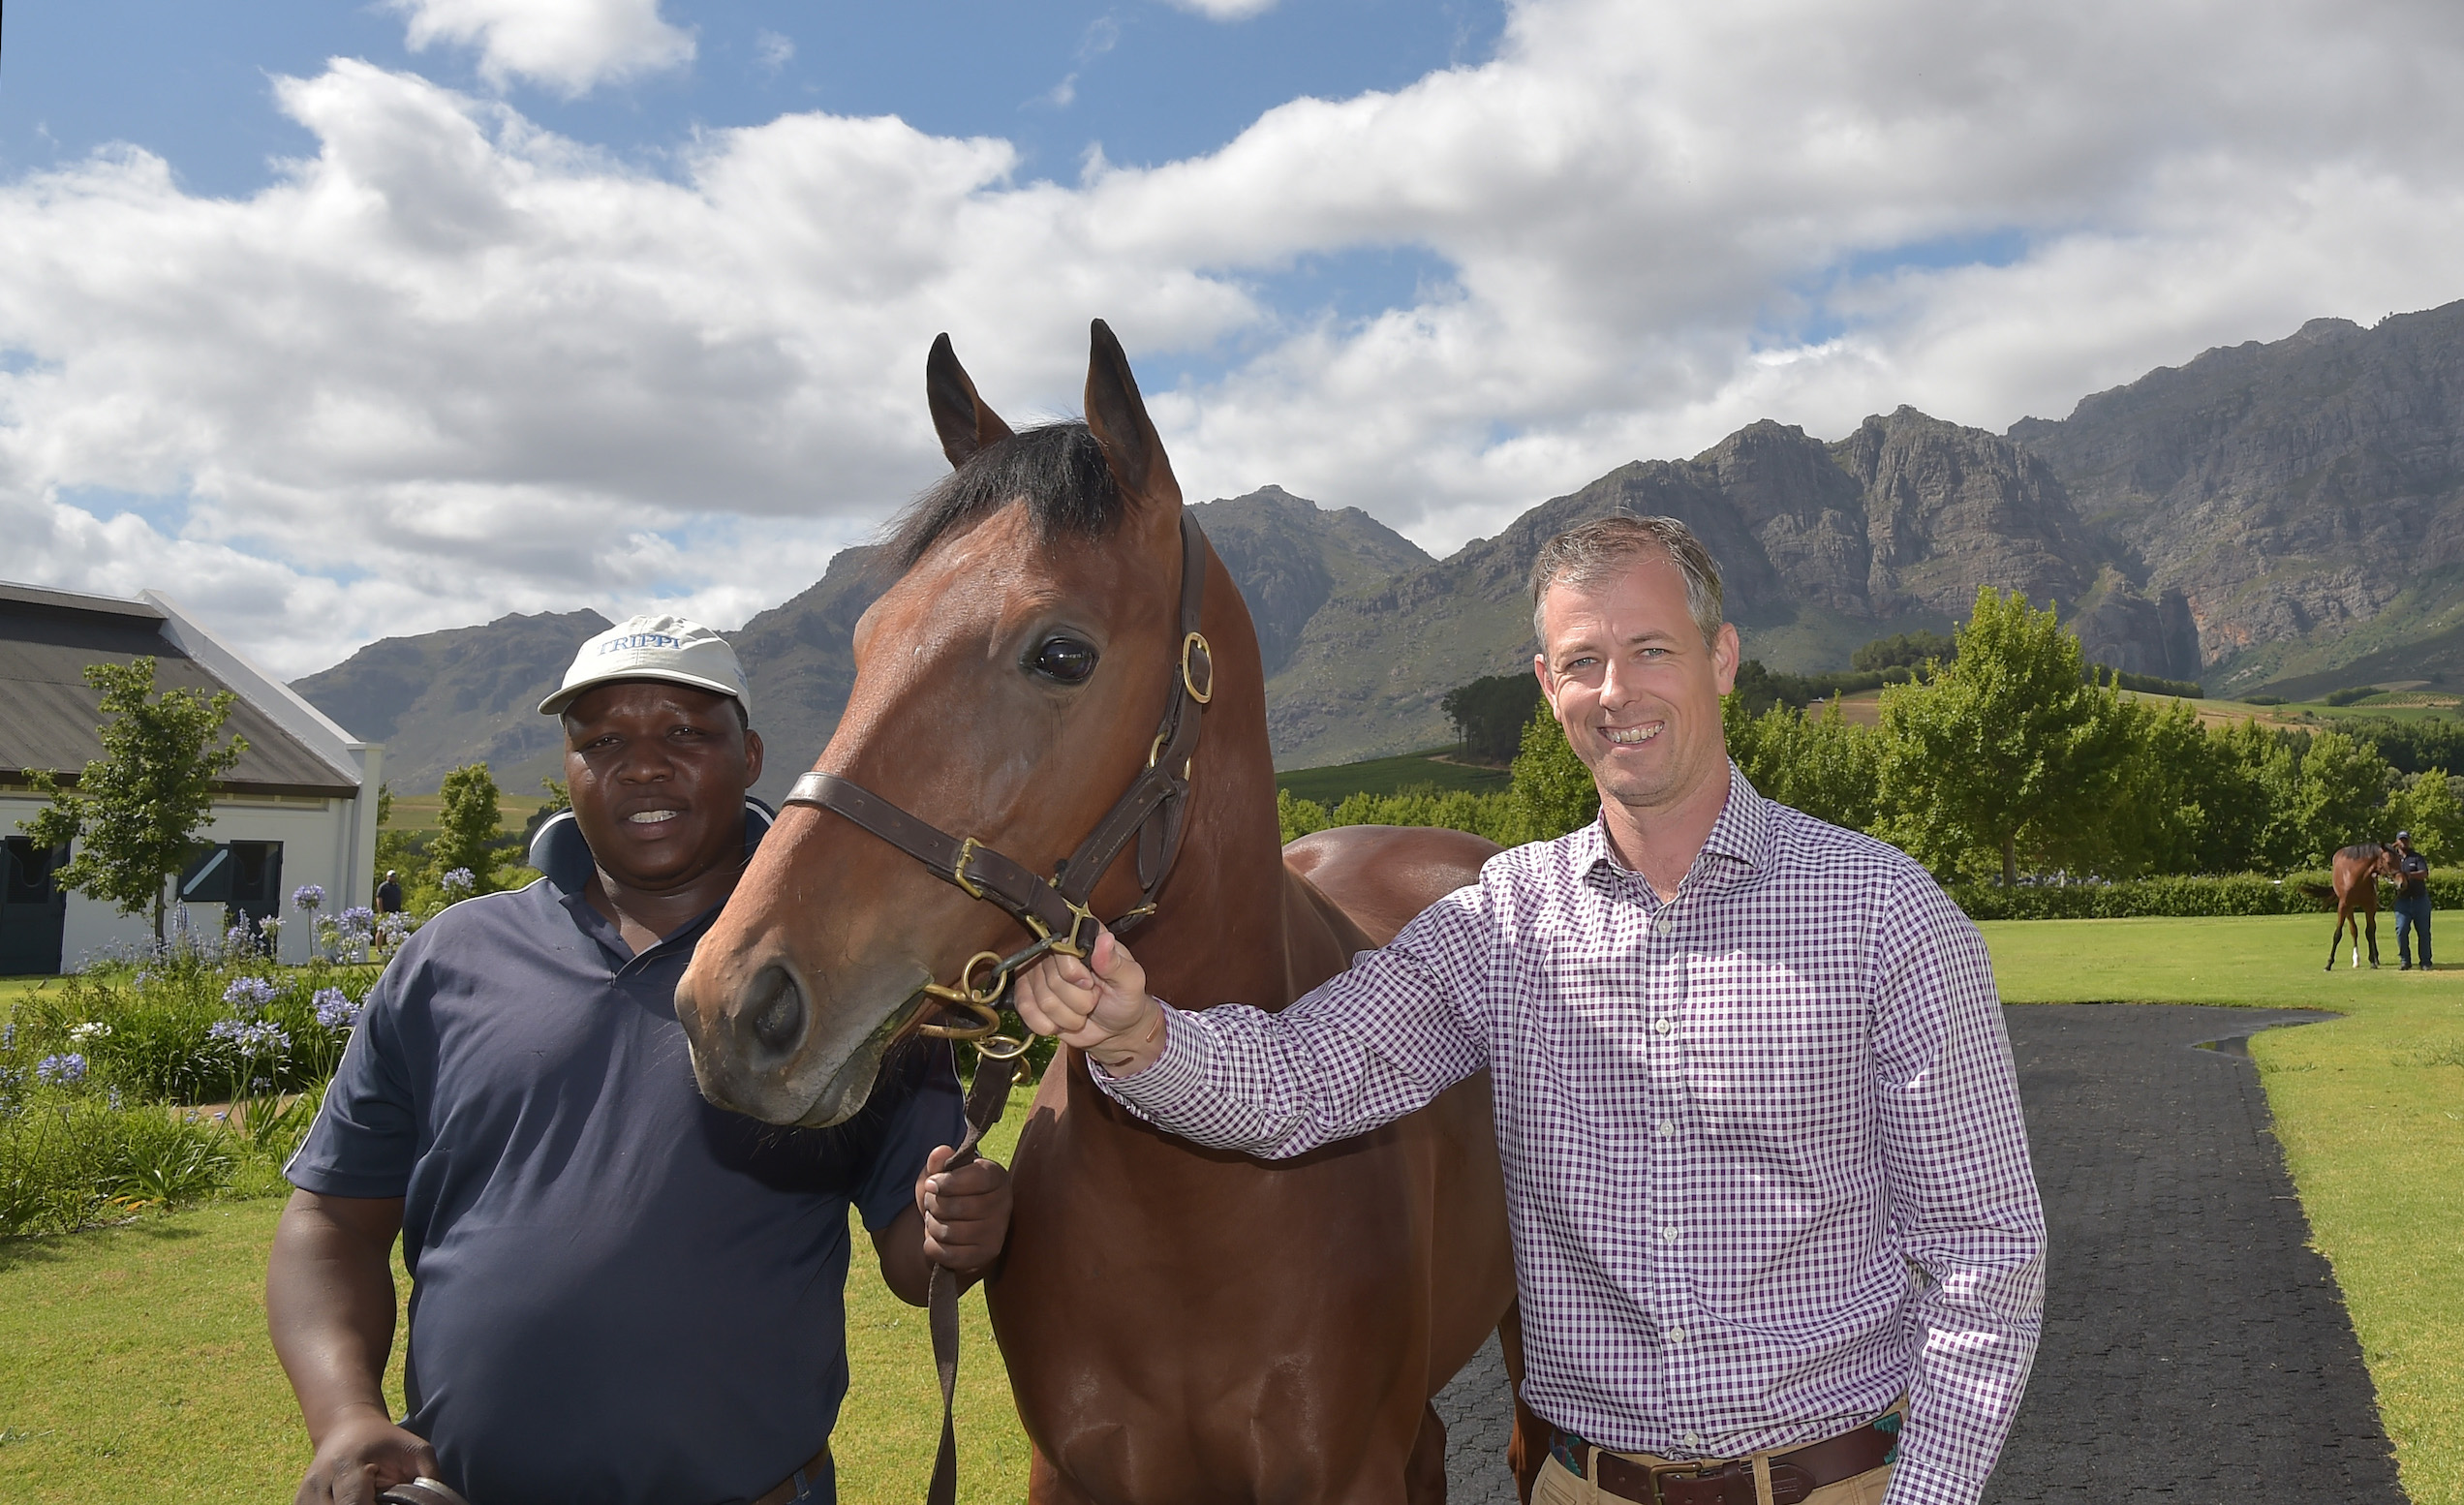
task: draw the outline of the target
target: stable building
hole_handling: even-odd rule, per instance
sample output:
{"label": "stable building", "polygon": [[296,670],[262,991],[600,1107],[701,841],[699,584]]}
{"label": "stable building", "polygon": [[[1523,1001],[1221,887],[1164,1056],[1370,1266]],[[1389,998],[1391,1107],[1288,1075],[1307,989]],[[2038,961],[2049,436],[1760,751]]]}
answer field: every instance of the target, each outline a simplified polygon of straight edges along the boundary
{"label": "stable building", "polygon": [[59,891],[50,875],[71,853],[36,850],[19,826],[47,803],[28,787],[28,771],[52,770],[71,787],[87,762],[102,756],[100,693],[82,676],[87,664],[154,658],[156,690],[231,691],[236,699],[221,732],[244,738],[248,748],[216,788],[210,817],[177,884],[176,901],[192,930],[218,937],[232,921],[282,914],[281,959],[306,961],[312,939],[287,897],[301,884],[322,886],[326,914],[372,903],[383,745],[361,742],[155,591],[132,600],[0,582],[0,835],[5,835],[5,889],[0,891],[0,975],[52,974],[152,942],[151,912],[127,916],[110,903]]}

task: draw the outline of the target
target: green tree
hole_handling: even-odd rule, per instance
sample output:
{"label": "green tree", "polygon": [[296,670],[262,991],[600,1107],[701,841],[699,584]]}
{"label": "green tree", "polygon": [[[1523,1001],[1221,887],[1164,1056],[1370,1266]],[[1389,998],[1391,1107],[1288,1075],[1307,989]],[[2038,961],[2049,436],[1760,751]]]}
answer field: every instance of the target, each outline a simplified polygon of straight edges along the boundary
{"label": "green tree", "polygon": [[1519,752],[1522,732],[1542,696],[1536,677],[1528,671],[1480,678],[1446,692],[1439,706],[1455,726],[1462,748],[1468,756],[1494,763],[1506,762]]}
{"label": "green tree", "polygon": [[2393,828],[2411,831],[2415,847],[2432,861],[2451,864],[2464,857],[2464,791],[2459,791],[2464,779],[2435,769],[2409,777],[2404,787],[2389,799],[2388,819]]}
{"label": "green tree", "polygon": [[1597,817],[1600,802],[1593,776],[1574,752],[1544,699],[1522,730],[1521,749],[1512,765],[1511,790],[1519,824],[1518,836],[1524,841],[1550,840],[1581,827]]}
{"label": "green tree", "polygon": [[209,820],[214,784],[248,748],[237,734],[218,749],[214,745],[237,698],[228,690],[207,697],[188,688],[153,694],[156,660],[142,656],[124,664],[97,663],[83,669],[86,682],[101,691],[100,707],[109,719],[99,729],[105,756],[86,763],[73,791],[59,788],[56,770],[32,772],[30,782],[37,792],[50,795],[51,804],[20,826],[40,849],[77,843],[72,860],[54,875],[61,886],[113,903],[128,915],[150,909],[155,939],[164,938],[168,882],[180,873],[196,844],[196,831]]}
{"label": "green tree", "polygon": [[2016,883],[2021,849],[2037,860],[2069,865],[2092,858],[2124,776],[2133,727],[2115,689],[2086,683],[2084,655],[2078,637],[2060,628],[2054,610],[2035,611],[2018,592],[2006,597],[1988,585],[1980,590],[1970,621],[1957,631],[1956,660],[1934,667],[1927,681],[1885,688],[1882,702],[1881,802],[1886,835],[1940,872],[1980,848],[1998,855],[2002,883]]}
{"label": "green tree", "polygon": [[2225,769],[2218,777],[2236,790],[2236,802],[2220,819],[2237,822],[2242,837],[2236,853],[2237,866],[2245,870],[2281,873],[2304,866],[2306,845],[2298,815],[2299,757],[2292,742],[2285,736],[2247,718],[2211,737],[2211,744]]}
{"label": "green tree", "polygon": [[1847,829],[1865,830],[1875,823],[1881,741],[1875,732],[1847,722],[1836,695],[1818,713],[1776,704],[1757,717],[1749,712],[1744,696],[1733,693],[1723,701],[1723,720],[1729,752],[1759,793]]}
{"label": "green tree", "polygon": [[2323,865],[2333,852],[2350,844],[2388,841],[2394,828],[2385,824],[2385,805],[2395,772],[2368,746],[2336,730],[2315,734],[2299,761],[2299,778],[2295,799],[2295,816],[2304,844],[2298,859],[2305,865]]}
{"label": "green tree", "polygon": [[1863,672],[1876,672],[1895,666],[1919,668],[1930,661],[1951,661],[1956,654],[1956,640],[1932,631],[1920,630],[1871,641],[1857,649],[1852,656],[1852,668]]}
{"label": "green tree", "polygon": [[469,870],[475,881],[474,893],[485,894],[496,890],[496,871],[505,855],[501,832],[500,792],[485,762],[456,767],[442,780],[438,832],[429,846],[429,866],[435,878],[456,869]]}

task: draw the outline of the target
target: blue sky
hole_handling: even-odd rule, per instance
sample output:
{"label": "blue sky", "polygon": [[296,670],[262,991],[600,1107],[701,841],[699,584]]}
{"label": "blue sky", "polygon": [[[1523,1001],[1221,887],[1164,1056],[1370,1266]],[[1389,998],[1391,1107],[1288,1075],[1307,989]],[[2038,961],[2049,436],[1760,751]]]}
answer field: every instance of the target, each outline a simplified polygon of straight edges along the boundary
{"label": "blue sky", "polygon": [[[511,79],[503,96],[540,124],[657,169],[695,129],[756,125],[789,110],[897,116],[934,135],[1002,137],[1020,147],[1024,175],[1073,179],[1090,147],[1124,165],[1155,165],[1217,149],[1274,106],[1307,94],[1330,99],[1403,87],[1433,70],[1487,61],[1505,16],[1494,0],[1338,0],[1282,6],[1230,23],[1147,0],[1024,5],[1011,0],[923,0],[908,4],[670,3],[660,14],[695,40],[692,65],[577,99],[525,77]],[[129,141],[168,158],[192,192],[244,196],[268,182],[270,159],[313,153],[314,136],[276,111],[269,75],[313,76],[330,56],[354,56],[476,93],[493,93],[472,46],[409,47],[400,15],[381,8],[293,0],[19,0],[0,19],[0,169],[11,174],[71,162],[103,145]]]}
{"label": "blue sky", "polygon": [[730,626],[816,579],[834,550],[873,533],[941,466],[918,395],[924,349],[947,330],[993,404],[1015,418],[1074,409],[1093,316],[1120,331],[1193,500],[1277,483],[1329,506],[1360,506],[1441,554],[1630,459],[1687,455],[1764,416],[1832,437],[1902,403],[1993,430],[2221,344],[2280,337],[2320,314],[2368,319],[2455,298],[2464,197],[2464,10],[2389,0],[2078,0],[2061,7],[1978,7],[1969,0],[1216,0],[824,6],[693,0],[20,1],[0,21],[0,573],[78,590],[169,589],[287,674],[322,667],[373,636],[461,625],[513,610],[674,607]]}

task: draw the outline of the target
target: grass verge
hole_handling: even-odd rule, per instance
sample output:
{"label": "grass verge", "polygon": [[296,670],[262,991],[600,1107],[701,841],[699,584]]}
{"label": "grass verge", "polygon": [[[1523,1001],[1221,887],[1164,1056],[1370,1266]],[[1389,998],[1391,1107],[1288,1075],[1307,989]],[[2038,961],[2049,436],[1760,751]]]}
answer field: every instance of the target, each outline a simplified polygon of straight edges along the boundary
{"label": "grass verge", "polygon": [[[282,1202],[269,1196],[147,1217],[127,1226],[60,1237],[0,1241],[0,1499],[36,1505],[110,1499],[123,1505],[171,1505],[199,1498],[288,1499],[310,1455],[290,1393],[265,1334],[262,1288],[267,1250]],[[847,1298],[851,1387],[836,1435],[842,1496],[850,1501],[920,1497],[939,1437],[939,1395],[924,1314],[887,1292],[859,1225]],[[1024,1498],[1028,1455],[979,1293],[962,1301],[964,1346],[960,1376],[961,1499],[985,1505]],[[1023,1090],[992,1138],[992,1154],[1005,1160],[1026,1113]],[[400,1406],[399,1344],[386,1394]]]}
{"label": "grass verge", "polygon": [[2451,1338],[2464,1323],[2464,914],[2447,912],[2450,970],[2396,972],[2390,926],[2383,937],[2384,968],[2321,971],[2329,916],[1997,922],[1983,925],[2006,1002],[2139,1001],[2326,1009],[2347,1016],[2333,1022],[2263,1033],[2250,1046],[2317,1245],[2334,1268],[2373,1379],[2407,1493],[2416,1505],[2464,1505],[2464,1363]]}

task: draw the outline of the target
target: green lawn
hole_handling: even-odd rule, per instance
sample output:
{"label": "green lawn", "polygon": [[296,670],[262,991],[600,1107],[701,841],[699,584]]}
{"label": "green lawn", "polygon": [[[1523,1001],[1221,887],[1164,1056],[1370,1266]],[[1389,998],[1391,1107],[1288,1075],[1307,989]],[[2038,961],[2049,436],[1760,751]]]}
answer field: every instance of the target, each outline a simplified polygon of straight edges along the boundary
{"label": "green lawn", "polygon": [[1277,775],[1277,785],[1300,797],[1332,807],[1352,793],[1392,794],[1409,786],[1432,785],[1443,791],[1463,789],[1481,794],[1505,792],[1512,783],[1508,770],[1468,765],[1440,759],[1453,753],[1451,748],[1316,768],[1284,771]]}
{"label": "green lawn", "polygon": [[17,998],[60,980],[55,977],[32,976],[0,977],[0,1020],[5,1020],[13,1010]]}
{"label": "green lawn", "polygon": [[[216,1205],[65,1238],[0,1242],[0,1498],[14,1502],[181,1502],[202,1497],[288,1500],[310,1455],[288,1388],[265,1336],[262,1291],[266,1252],[281,1204],[271,1199]],[[847,1296],[851,1388],[835,1439],[843,1497],[858,1501],[921,1497],[939,1434],[939,1398],[924,1314],[887,1293],[860,1227]],[[962,1499],[988,1505],[1024,1498],[1028,1455],[978,1293],[962,1302],[965,1340],[961,1369]],[[996,1158],[1005,1157],[1026,1116],[1024,1090],[992,1137]],[[387,1395],[400,1401],[399,1351]]]}
{"label": "green lawn", "polygon": [[2251,1045],[2317,1245],[2332,1263],[2378,1390],[2384,1422],[2396,1446],[2403,1484],[2415,1505],[2464,1505],[2464,1362],[2452,1336],[2464,1328],[2464,912],[2437,916],[2447,935],[2447,969],[2430,973],[2395,971],[2391,919],[2383,922],[2383,969],[2321,971],[2331,917],[2000,922],[1984,926],[2007,1001],[2157,1001],[2328,1009],[2347,1016],[2329,1023],[2265,1032]]}

